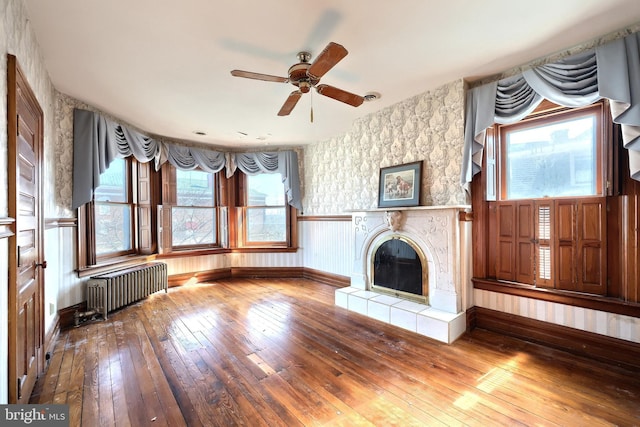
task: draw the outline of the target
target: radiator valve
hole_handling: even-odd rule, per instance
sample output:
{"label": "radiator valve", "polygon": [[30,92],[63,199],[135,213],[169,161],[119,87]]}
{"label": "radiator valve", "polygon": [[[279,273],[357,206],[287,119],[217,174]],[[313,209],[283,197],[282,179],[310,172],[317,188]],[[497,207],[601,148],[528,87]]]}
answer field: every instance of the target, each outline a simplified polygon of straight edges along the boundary
{"label": "radiator valve", "polygon": [[79,326],[81,322],[81,319],[94,316],[101,313],[101,308],[97,308],[99,309],[96,309],[84,312],[80,312],[76,310],[74,313],[74,326]]}

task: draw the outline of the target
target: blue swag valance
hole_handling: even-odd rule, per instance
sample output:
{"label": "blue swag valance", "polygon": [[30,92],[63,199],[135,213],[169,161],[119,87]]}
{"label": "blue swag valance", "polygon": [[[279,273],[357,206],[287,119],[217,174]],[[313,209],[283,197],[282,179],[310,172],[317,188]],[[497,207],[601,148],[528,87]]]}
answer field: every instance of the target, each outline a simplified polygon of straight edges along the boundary
{"label": "blue swag valance", "polygon": [[261,173],[280,173],[286,192],[288,204],[302,211],[299,170],[297,153],[292,150],[275,152],[243,153],[222,152],[203,148],[180,146],[159,141],[116,123],[99,114],[86,110],[74,109],[74,118],[73,147],[74,151],[72,208],[76,209],[92,200],[93,193],[100,183],[100,174],[104,172],[115,158],[134,156],[137,161],[144,163],[154,160],[156,170],[167,161],[178,169],[192,170],[198,167],[209,173],[216,173],[226,167],[226,174],[228,178],[238,169],[249,175]]}
{"label": "blue swag valance", "polygon": [[631,178],[640,181],[640,33],[635,33],[626,37],[561,60],[525,71],[521,74],[474,88],[466,92],[465,135],[461,181],[464,188],[469,191],[473,176],[481,170],[484,141],[486,129],[495,123],[504,124],[517,122],[534,110],[545,98],[557,104],[568,107],[586,106],[604,98],[609,100],[613,121],[621,125],[624,147],[629,150],[629,165]]}

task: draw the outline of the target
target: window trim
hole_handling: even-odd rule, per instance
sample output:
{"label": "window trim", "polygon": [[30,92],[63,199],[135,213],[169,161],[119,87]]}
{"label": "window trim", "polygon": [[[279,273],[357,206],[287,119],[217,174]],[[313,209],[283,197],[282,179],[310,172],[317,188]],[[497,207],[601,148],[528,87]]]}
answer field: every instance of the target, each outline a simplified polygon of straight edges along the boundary
{"label": "window trim", "polygon": [[161,191],[158,207],[158,225],[156,232],[159,241],[157,256],[160,258],[164,258],[205,255],[219,253],[224,253],[225,249],[222,244],[221,221],[221,212],[224,207],[221,204],[222,198],[221,194],[223,190],[221,183],[222,179],[220,173],[213,174],[214,184],[214,198],[216,217],[216,242],[213,244],[191,245],[173,245],[172,224],[173,207],[184,207],[181,205],[177,205],[177,168],[167,162],[162,167],[159,174],[162,180]]}
{"label": "window trim", "polygon": [[[262,205],[248,205],[248,175],[239,171],[237,174],[240,206],[236,208],[236,246],[232,249],[247,252],[267,252],[271,249],[276,251],[291,252],[297,250],[297,209],[287,204],[286,199],[286,192],[284,195],[285,204],[272,206]],[[286,236],[284,241],[266,241],[262,242],[254,241],[248,241],[247,236],[246,215],[248,208],[284,208],[286,217],[285,222],[285,232]],[[285,191],[283,184],[283,194]]]}
{"label": "window trim", "polygon": [[[169,188],[174,192],[170,198],[170,202],[163,206],[163,212],[166,207],[170,213],[169,214],[171,227],[170,240],[170,245],[167,252],[192,253],[195,251],[222,249],[221,234],[220,230],[221,226],[220,191],[220,173],[209,173],[197,168],[195,170],[211,175],[213,182],[213,205],[209,206],[195,206],[179,205],[177,201],[178,199],[178,188],[177,169],[168,164],[168,176],[171,181]],[[214,210],[216,221],[214,235],[214,243],[183,245],[175,245],[173,237],[173,208],[184,208],[205,209]]]}
{"label": "window trim", "polygon": [[[94,222],[94,245],[93,250],[95,253],[96,263],[107,262],[112,259],[117,259],[138,253],[137,252],[137,226],[137,194],[132,184],[137,181],[137,175],[136,170],[137,162],[130,157],[121,159],[125,162],[125,193],[126,201],[122,202],[104,202],[95,200],[95,191],[91,203],[91,215]],[[130,210],[129,226],[130,234],[129,241],[130,249],[102,254],[97,253],[95,234],[97,224],[95,224],[96,216],[96,210],[100,204],[129,206]]]}
{"label": "window trim", "polygon": [[[133,241],[132,250],[112,254],[97,256],[95,244],[95,205],[94,200],[78,208],[77,249],[77,265],[76,270],[79,277],[84,277],[154,259],[157,249],[155,234],[149,232],[156,228],[155,213],[156,202],[155,184],[156,176],[150,163],[140,163],[132,155],[126,158],[129,183],[127,193],[132,205],[132,237]],[[150,201],[146,204],[141,202],[140,193],[145,194]],[[147,232],[142,225],[143,217],[145,222],[149,223]],[[143,248],[143,242],[150,247]],[[142,233],[148,233],[143,238]],[[142,212],[144,208],[147,212]]]}

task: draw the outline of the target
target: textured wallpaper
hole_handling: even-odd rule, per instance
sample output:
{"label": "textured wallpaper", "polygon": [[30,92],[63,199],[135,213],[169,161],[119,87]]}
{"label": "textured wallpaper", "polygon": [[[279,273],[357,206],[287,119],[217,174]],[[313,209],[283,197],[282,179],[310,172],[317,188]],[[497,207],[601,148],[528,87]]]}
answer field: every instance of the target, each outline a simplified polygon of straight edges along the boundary
{"label": "textured wallpaper", "polygon": [[0,62],[0,93],[4,94],[0,102],[0,161],[0,217],[6,216],[8,207],[7,200],[7,124],[5,119],[7,114],[7,66],[6,53],[11,54],[15,56],[33,91],[44,113],[44,157],[45,161],[44,170],[43,189],[45,209],[45,215],[49,216],[55,209],[55,200],[45,195],[53,194],[54,180],[49,179],[50,173],[56,167],[50,160],[55,149],[52,143],[55,132],[55,124],[53,117],[54,90],[45,67],[44,60],[40,55],[37,41],[30,27],[25,8],[20,0],[2,0],[0,4],[0,51],[3,56]]}
{"label": "textured wallpaper", "polygon": [[464,128],[464,84],[461,79],[384,109],[355,121],[350,131],[339,137],[307,146],[304,150],[304,195],[303,202],[305,215],[321,215],[342,214],[355,209],[371,209],[377,207],[379,174],[380,168],[423,160],[423,173],[420,205],[454,205],[466,203],[465,195],[459,183],[461,168]]}

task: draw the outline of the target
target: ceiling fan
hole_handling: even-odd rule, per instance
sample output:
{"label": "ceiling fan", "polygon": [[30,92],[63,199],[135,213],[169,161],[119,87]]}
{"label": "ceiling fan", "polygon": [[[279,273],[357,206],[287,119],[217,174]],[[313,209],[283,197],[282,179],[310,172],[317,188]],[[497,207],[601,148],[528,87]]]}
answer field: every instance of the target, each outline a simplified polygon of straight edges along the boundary
{"label": "ceiling fan", "polygon": [[299,52],[297,56],[299,61],[288,69],[288,77],[282,77],[240,70],[232,70],[231,75],[238,77],[282,83],[290,83],[299,88],[290,94],[279,111],[277,116],[285,116],[290,114],[303,93],[309,92],[312,87],[320,94],[356,107],[362,104],[365,98],[360,96],[326,84],[318,84],[321,78],[349,53],[341,44],[330,42],[311,64],[310,61],[312,55],[308,52]]}

